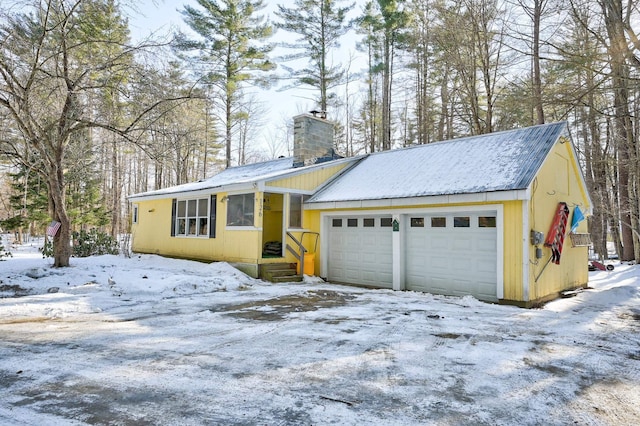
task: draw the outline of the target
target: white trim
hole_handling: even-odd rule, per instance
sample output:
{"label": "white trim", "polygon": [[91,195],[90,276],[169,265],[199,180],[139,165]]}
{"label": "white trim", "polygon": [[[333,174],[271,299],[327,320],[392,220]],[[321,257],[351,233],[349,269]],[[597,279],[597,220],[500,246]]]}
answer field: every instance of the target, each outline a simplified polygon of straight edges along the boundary
{"label": "white trim", "polygon": [[264,188],[264,192],[278,193],[285,194],[290,194],[292,193],[295,194],[312,195],[317,191],[313,190],[305,190],[293,188],[279,187],[265,185]]}
{"label": "white trim", "polygon": [[[497,243],[496,252],[496,295],[498,299],[504,299],[504,204],[487,204],[485,205],[461,206],[449,206],[395,209],[361,210],[326,211],[320,212],[320,235],[321,241],[328,242],[329,221],[334,217],[378,215],[390,215],[394,218],[398,218],[401,226],[399,232],[392,232],[393,256],[393,290],[405,290],[403,257],[402,253],[402,244],[403,224],[406,220],[406,216],[413,214],[423,214],[469,212],[496,212],[496,239]],[[328,277],[328,243],[323,243],[321,247],[321,258],[320,273],[322,277]]]}
{"label": "white trim", "polygon": [[394,231],[392,228],[392,290],[404,290],[405,288],[404,276],[403,247],[403,236],[406,227],[404,226],[405,220],[405,215],[392,215],[392,221],[397,220],[400,225],[399,231]]}
{"label": "white trim", "polygon": [[[486,204],[482,205],[450,206],[426,207],[417,208],[389,209],[363,210],[321,211],[321,216],[327,216],[331,217],[336,216],[356,216],[377,215],[399,215],[404,214],[427,213],[427,214],[443,212],[458,212],[467,211],[471,212],[486,211],[491,211],[504,208],[502,204]],[[308,208],[308,210],[313,210],[315,209]]]}
{"label": "white trim", "polygon": [[322,212],[320,220],[320,237],[321,241],[326,243],[321,243],[320,248],[321,261],[320,264],[320,277],[327,278],[328,276],[328,251],[329,241],[328,234],[330,217],[328,213]]}
{"label": "white trim", "polygon": [[337,201],[327,202],[310,202],[306,203],[309,210],[323,210],[346,209],[371,208],[390,208],[394,207],[428,205],[441,204],[445,205],[450,204],[494,202],[499,202],[517,200],[526,200],[529,193],[527,189],[521,190],[489,192],[473,194],[457,194],[419,197],[370,200]]}
{"label": "white trim", "polygon": [[530,230],[530,225],[529,202],[525,200],[522,203],[523,231],[522,252],[522,275],[523,297],[523,301],[526,302],[530,301],[530,287],[529,270],[530,248],[529,238]]}
{"label": "white trim", "polygon": [[497,216],[496,219],[496,228],[497,236],[496,234],[497,245],[496,249],[497,265],[496,275],[497,287],[496,295],[499,300],[504,299],[504,205],[499,203],[496,207]]}
{"label": "white trim", "polygon": [[[137,194],[132,194],[126,198],[130,201],[138,200],[142,201],[171,198],[176,198],[182,196],[190,197],[193,194],[214,194],[223,192],[242,191],[254,191],[260,188],[267,188],[269,182],[280,180],[333,167],[341,164],[358,163],[361,159],[366,157],[366,155],[361,156],[343,158],[312,165],[300,167],[291,167],[262,175],[253,177],[245,177],[253,180],[235,183],[221,184],[190,190],[172,190],[177,186],[156,190],[152,190]],[[206,185],[205,181],[183,184],[188,185],[200,183]],[[332,181],[335,176],[331,176],[325,183]],[[339,175],[345,170],[343,169],[335,175]],[[347,165],[346,169],[350,169]]]}
{"label": "white trim", "polygon": [[256,188],[253,181],[248,183],[230,185],[226,185],[223,187],[216,187],[186,191],[169,192],[165,193],[148,195],[138,195],[140,196],[132,195],[127,198],[130,202],[147,201],[163,199],[174,199],[196,198],[201,196],[225,193],[223,192],[232,193],[237,193],[256,192]]}

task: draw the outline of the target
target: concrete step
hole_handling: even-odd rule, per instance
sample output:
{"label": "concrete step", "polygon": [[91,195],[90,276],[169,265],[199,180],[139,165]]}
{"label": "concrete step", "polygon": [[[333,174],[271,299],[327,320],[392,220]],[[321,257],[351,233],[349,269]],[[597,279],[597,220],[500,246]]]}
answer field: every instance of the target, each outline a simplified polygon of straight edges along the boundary
{"label": "concrete step", "polygon": [[270,264],[264,264],[260,265],[260,278],[272,282],[298,282],[302,281],[303,277],[297,274],[297,265],[294,263],[272,263]]}
{"label": "concrete step", "polygon": [[302,275],[286,275],[288,276],[283,276],[273,277],[269,280],[268,281],[276,283],[295,282],[300,282],[304,281]]}

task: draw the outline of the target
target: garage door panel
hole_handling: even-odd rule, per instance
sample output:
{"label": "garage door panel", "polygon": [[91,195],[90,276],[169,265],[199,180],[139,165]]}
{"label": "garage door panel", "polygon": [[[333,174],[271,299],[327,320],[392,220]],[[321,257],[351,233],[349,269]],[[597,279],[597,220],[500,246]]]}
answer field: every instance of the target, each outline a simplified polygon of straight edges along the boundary
{"label": "garage door panel", "polygon": [[452,249],[458,252],[459,251],[461,250],[468,251],[472,250],[472,240],[470,240],[468,236],[460,236],[454,237],[454,238],[452,242]]}
{"label": "garage door panel", "polygon": [[[330,255],[328,265],[328,279],[332,281],[387,288],[392,288],[392,236],[390,227],[382,227],[379,215],[362,217],[351,217],[351,223],[358,226],[347,227],[348,218],[342,218],[343,227],[333,227],[331,222],[329,229],[330,253],[339,253],[339,255]],[[365,218],[374,218],[374,226],[363,226]],[[372,222],[368,221],[368,225]]]}
{"label": "garage door panel", "polygon": [[497,271],[497,266],[495,260],[496,259],[484,259],[486,260],[476,262],[475,268],[480,272],[490,274],[495,274]]}
{"label": "garage door panel", "polygon": [[453,214],[436,216],[447,217],[445,227],[433,228],[430,215],[424,215],[424,228],[411,227],[408,220],[407,229],[405,258],[406,282],[407,289],[459,296],[470,294],[482,300],[497,300],[497,237],[496,228],[478,228],[478,216],[496,216],[495,212],[483,213],[456,213],[455,216],[469,216],[469,227],[453,227]]}

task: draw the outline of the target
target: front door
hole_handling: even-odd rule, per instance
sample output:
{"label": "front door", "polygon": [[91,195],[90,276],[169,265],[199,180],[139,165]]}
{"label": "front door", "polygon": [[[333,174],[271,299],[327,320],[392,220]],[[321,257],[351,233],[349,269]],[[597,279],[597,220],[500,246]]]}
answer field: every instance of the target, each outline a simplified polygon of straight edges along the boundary
{"label": "front door", "polygon": [[263,258],[283,257],[283,212],[284,198],[283,194],[273,193],[265,193],[262,204],[263,224],[263,250],[262,254]]}

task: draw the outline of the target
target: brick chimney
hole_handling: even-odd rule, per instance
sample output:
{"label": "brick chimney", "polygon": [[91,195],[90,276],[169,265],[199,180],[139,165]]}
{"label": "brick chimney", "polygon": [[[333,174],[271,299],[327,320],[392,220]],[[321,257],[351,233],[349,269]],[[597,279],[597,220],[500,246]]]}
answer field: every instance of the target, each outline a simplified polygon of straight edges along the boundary
{"label": "brick chimney", "polygon": [[294,167],[299,167],[328,161],[341,157],[336,156],[333,147],[334,129],[334,125],[326,119],[326,113],[323,111],[310,111],[310,113],[302,114],[294,117],[294,159],[293,163]]}

